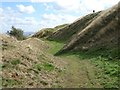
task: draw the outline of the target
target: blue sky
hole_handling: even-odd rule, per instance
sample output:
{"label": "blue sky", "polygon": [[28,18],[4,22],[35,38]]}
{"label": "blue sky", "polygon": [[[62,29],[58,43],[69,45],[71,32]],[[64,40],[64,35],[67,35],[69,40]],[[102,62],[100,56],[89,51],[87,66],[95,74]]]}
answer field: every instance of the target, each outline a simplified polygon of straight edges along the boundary
{"label": "blue sky", "polygon": [[54,27],[54,26],[66,23],[71,23],[75,20],[87,14],[92,13],[92,10],[98,11],[106,9],[118,3],[120,1],[118,0],[2,0],[4,1],[0,1],[0,19],[1,25],[0,25],[2,32],[5,32],[11,29],[11,26],[15,26],[16,28],[20,28],[26,32],[35,32],[43,28],[50,27]]}

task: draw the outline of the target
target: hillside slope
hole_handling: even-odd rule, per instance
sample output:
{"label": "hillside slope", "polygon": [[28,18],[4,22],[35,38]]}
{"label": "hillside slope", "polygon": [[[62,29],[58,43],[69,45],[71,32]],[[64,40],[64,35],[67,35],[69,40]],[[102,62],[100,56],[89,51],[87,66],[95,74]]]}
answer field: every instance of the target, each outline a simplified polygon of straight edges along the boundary
{"label": "hillside slope", "polygon": [[0,64],[2,67],[2,87],[8,88],[17,87],[17,88],[20,87],[28,88],[33,87],[41,87],[39,88],[46,87],[52,87],[57,84],[63,80],[58,76],[60,76],[59,73],[60,72],[64,70],[65,62],[59,58],[47,53],[46,51],[49,47],[46,43],[36,38],[30,38],[26,40],[20,41],[18,41],[13,37],[6,35],[0,35],[1,43],[0,47],[2,47],[2,63]]}
{"label": "hillside slope", "polygon": [[[120,12],[120,3],[116,4],[118,5],[113,6],[113,7],[103,11],[99,13],[100,14],[85,27],[72,37],[66,44],[57,54],[62,54],[62,53],[70,51],[70,50],[75,51],[87,51],[91,49],[92,51],[96,49],[97,50],[108,49],[112,49],[117,50],[119,49],[118,44],[118,43],[120,40],[120,35],[119,37],[120,31],[120,18],[119,20]],[[79,26],[81,26],[80,22],[78,25]]]}
{"label": "hillside slope", "polygon": [[43,38],[47,38],[57,31],[60,31],[58,30],[65,27],[69,24],[62,24],[64,25],[59,25],[53,28],[46,28],[42,29],[31,36],[32,37]]}
{"label": "hillside slope", "polygon": [[98,16],[99,16],[99,13],[101,12],[95,12],[97,13],[92,13],[87,15],[83,17],[82,17],[74,22],[63,28],[62,28],[59,30],[55,32],[48,37],[49,40],[60,41],[66,42],[68,40],[72,37],[74,37],[74,35],[83,29],[88,25]]}

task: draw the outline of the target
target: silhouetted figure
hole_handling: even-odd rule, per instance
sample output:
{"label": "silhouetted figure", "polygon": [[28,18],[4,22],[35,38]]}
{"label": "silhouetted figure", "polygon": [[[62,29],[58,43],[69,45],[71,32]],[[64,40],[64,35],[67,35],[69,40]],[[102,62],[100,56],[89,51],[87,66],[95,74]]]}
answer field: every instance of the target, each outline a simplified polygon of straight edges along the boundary
{"label": "silhouetted figure", "polygon": [[95,10],[93,10],[93,13],[95,13]]}

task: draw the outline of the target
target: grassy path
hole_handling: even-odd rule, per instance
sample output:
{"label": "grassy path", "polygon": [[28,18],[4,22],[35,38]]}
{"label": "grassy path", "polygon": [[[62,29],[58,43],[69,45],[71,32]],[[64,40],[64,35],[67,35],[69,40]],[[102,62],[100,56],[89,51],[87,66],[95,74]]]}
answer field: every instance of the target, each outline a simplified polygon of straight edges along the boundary
{"label": "grassy path", "polygon": [[90,60],[80,60],[76,57],[72,56],[68,56],[64,57],[61,57],[67,60],[65,61],[69,64],[68,65],[66,69],[66,71],[63,76],[64,78],[63,87],[74,88],[79,88],[77,87],[84,88],[93,88],[91,87],[97,88],[101,87],[101,86],[96,79],[95,72],[96,72],[96,68],[93,64],[92,65]]}
{"label": "grassy path", "polygon": [[[102,87],[98,82],[95,75],[96,75],[95,73],[97,69],[96,68],[91,62],[90,60],[80,60],[77,56],[73,55],[65,55],[61,56],[58,56],[67,62],[69,64],[66,67],[66,71],[63,73],[61,77],[63,78],[63,83],[59,86],[61,86],[65,88],[80,88],[78,87],[83,88],[93,88],[91,87],[97,88]],[[47,43],[52,47],[47,51],[50,53],[54,54],[64,45],[61,43],[55,42],[51,42],[47,41]]]}

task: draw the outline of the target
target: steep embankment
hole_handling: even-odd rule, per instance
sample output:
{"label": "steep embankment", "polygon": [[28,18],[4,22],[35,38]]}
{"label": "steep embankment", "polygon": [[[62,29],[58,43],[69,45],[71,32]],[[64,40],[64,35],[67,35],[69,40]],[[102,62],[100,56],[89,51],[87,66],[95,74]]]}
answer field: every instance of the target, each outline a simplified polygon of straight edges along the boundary
{"label": "steep embankment", "polygon": [[[113,50],[114,48],[115,51],[119,49],[118,44],[118,43],[120,40],[120,35],[119,37],[120,31],[120,25],[119,27],[120,21],[119,17],[120,15],[120,3],[116,4],[118,5],[113,6],[113,7],[103,11],[99,13],[100,14],[85,27],[72,37],[66,44],[57,54],[58,54],[70,51],[71,50],[77,51],[81,51],[86,50],[84,51],[93,50],[91,51],[98,50],[102,50],[106,49],[107,51],[107,49],[111,50],[111,49]],[[79,26],[81,26],[80,22],[78,25]],[[70,27],[69,29],[71,29]]]}
{"label": "steep embankment", "polygon": [[54,85],[58,85],[59,81],[60,83],[62,79],[60,77],[60,72],[64,71],[65,62],[59,58],[47,53],[46,51],[49,47],[46,43],[36,38],[30,38],[26,40],[20,41],[18,41],[13,37],[6,35],[0,35],[1,43],[0,47],[2,47],[2,60],[1,64],[2,70],[2,87],[8,88],[17,87],[17,88],[20,87],[40,87],[40,88],[45,87],[54,87]]}
{"label": "steep embankment", "polygon": [[72,37],[74,37],[74,35],[83,29],[91,23],[94,19],[98,17],[100,12],[96,12],[96,13],[89,14],[83,17],[82,17],[69,25],[68,25],[65,27],[60,29],[52,34],[47,38],[50,40],[59,41],[63,41],[63,42],[68,40]]}

